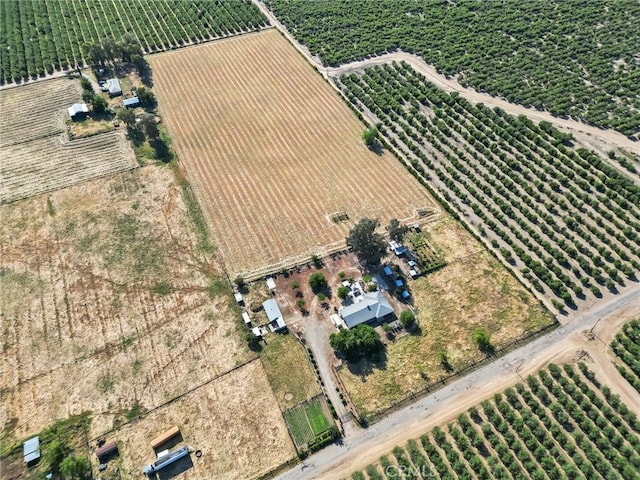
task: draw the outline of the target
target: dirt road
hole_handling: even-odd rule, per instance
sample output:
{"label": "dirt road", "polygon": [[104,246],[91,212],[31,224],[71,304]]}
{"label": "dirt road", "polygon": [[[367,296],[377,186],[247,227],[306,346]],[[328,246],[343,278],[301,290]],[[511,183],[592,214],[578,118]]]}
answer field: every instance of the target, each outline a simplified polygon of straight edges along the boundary
{"label": "dirt road", "polygon": [[[583,312],[571,322],[467,376],[452,383],[435,393],[391,415],[369,428],[355,431],[339,445],[332,445],[309,458],[302,464],[278,477],[281,480],[324,479],[340,478],[373,462],[396,446],[404,443],[409,439],[418,437],[435,426],[455,418],[458,414],[493,394],[517,383],[520,378],[533,373],[551,361],[561,362],[573,359],[579,351],[586,351],[594,362],[589,365],[599,378],[605,378],[615,392],[619,393],[629,408],[640,414],[640,404],[637,393],[623,380],[611,365],[606,352],[606,345],[623,322],[640,315],[640,285],[635,288]],[[596,338],[589,340],[586,334],[592,328]]]}
{"label": "dirt road", "polygon": [[[461,86],[455,79],[448,78],[438,73],[434,67],[428,64],[419,56],[405,52],[399,51],[345,64],[338,67],[325,67],[319,57],[313,55],[306,46],[299,44],[286,28],[260,0],[252,0],[269,20],[320,73],[328,80],[346,73],[362,70],[369,66],[380,65],[388,63],[405,61],[438,87],[448,92],[457,92],[473,103],[482,103],[491,107],[498,107],[509,113],[517,116],[523,114],[535,121],[547,121],[573,134],[578,141],[600,153],[605,154],[616,146],[624,148],[635,155],[640,156],[640,142],[634,142],[620,133],[610,130],[603,130],[577,121],[555,117],[547,112],[525,107],[488,94],[479,92],[471,88]],[[334,82],[330,83],[339,91]]]}

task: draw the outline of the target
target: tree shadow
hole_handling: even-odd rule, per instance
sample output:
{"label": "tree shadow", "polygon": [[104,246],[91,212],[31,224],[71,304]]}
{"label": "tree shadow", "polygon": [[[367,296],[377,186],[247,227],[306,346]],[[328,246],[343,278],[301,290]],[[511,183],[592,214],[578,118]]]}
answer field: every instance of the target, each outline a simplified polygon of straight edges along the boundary
{"label": "tree shadow", "polygon": [[384,150],[382,145],[379,141],[367,147],[369,148],[368,149],[377,155],[380,156],[382,155]]}
{"label": "tree shadow", "polygon": [[376,370],[385,370],[387,366],[387,358],[386,349],[382,348],[376,353],[368,357],[363,358],[356,362],[347,362],[347,367],[351,373],[360,377],[362,381],[366,381],[366,377],[372,374]]}
{"label": "tree shadow", "polygon": [[161,470],[157,474],[157,478],[160,480],[168,480],[178,476],[179,475],[192,468],[194,465],[190,455],[187,455]]}

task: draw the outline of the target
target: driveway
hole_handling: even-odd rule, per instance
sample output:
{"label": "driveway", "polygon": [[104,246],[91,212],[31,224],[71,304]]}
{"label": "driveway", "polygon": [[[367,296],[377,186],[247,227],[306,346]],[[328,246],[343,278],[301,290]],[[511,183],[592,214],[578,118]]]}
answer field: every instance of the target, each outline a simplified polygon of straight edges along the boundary
{"label": "driveway", "polygon": [[[619,377],[616,370],[608,367],[607,344],[612,335],[624,322],[640,315],[640,286],[635,285],[633,289],[582,312],[569,323],[483,367],[475,372],[449,384],[438,391],[390,415],[367,429],[355,429],[346,435],[342,443],[331,445],[310,457],[303,463],[277,477],[282,480],[324,479],[343,478],[350,473],[378,460],[380,456],[390,451],[394,446],[403,444],[409,439],[418,437],[432,428],[454,418],[460,413],[495,393],[515,384],[527,375],[532,374],[550,362],[571,360],[578,351],[586,350],[595,361],[589,365],[599,377],[606,378],[629,407],[640,414],[640,404],[637,393]],[[596,340],[589,340],[585,333],[592,329]],[[318,331],[308,339],[320,336]]]}
{"label": "driveway", "polygon": [[327,395],[334,407],[342,425],[345,440],[349,438],[360,428],[355,423],[349,410],[343,405],[337,390],[338,385],[333,368],[338,362],[330,345],[329,338],[331,334],[337,331],[328,317],[329,313],[327,313],[327,318],[310,315],[297,322],[296,329],[299,333],[301,337],[305,339],[307,347],[311,349],[317,363],[319,372],[325,387],[325,391]]}

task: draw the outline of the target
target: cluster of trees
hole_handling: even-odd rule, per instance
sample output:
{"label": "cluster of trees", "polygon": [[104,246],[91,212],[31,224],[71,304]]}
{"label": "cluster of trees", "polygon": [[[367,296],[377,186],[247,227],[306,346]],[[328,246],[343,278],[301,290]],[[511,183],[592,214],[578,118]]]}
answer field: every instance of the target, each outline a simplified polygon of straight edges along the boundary
{"label": "cluster of trees", "polygon": [[611,343],[611,347],[614,352],[622,361],[625,365],[616,365],[617,369],[638,392],[640,392],[640,320],[636,319],[624,325],[621,332],[619,332]]}
{"label": "cluster of trees", "polygon": [[[353,250],[359,257],[363,261],[371,265],[377,265],[386,253],[387,247],[384,237],[376,231],[380,225],[378,219],[363,218],[350,230],[346,240],[347,245],[351,246]],[[389,237],[393,240],[401,242],[408,231],[408,227],[402,224],[396,219],[391,219],[389,223],[386,227]]]}
{"label": "cluster of trees", "polygon": [[347,361],[354,362],[363,357],[368,357],[373,358],[382,351],[383,346],[380,340],[380,336],[374,328],[366,324],[362,324],[350,329],[343,329],[336,333],[332,333],[330,337],[330,344],[333,349],[341,353]]}
{"label": "cluster of trees", "polygon": [[82,98],[84,102],[92,106],[93,112],[97,114],[102,114],[106,111],[108,104],[106,98],[102,95],[96,93],[90,80],[86,76],[81,76],[80,78],[82,89]]}
{"label": "cluster of trees", "polygon": [[[500,478],[616,478],[629,479],[636,478],[640,472],[640,423],[635,415],[605,387],[601,388],[604,399],[597,393],[598,384],[592,382],[593,374],[581,363],[582,376],[570,364],[561,368],[555,365],[535,376],[528,376],[526,384],[522,383],[501,393],[460,415],[445,427],[437,427],[417,441],[409,441],[405,447],[395,447],[392,452],[395,462],[384,456],[380,459],[380,468],[370,464],[365,470],[368,478],[382,480],[386,477],[379,472],[419,472],[418,476],[408,473],[407,478],[450,477],[487,479]],[[352,480],[365,479],[363,472],[352,474]]]}
{"label": "cluster of trees", "polygon": [[[598,284],[612,290],[640,270],[640,188],[594,153],[581,149],[573,150],[565,145],[571,141],[548,124],[536,125],[525,117],[513,117],[500,110],[471,104],[458,95],[444,93],[404,63],[368,68],[363,75],[348,75],[340,78],[346,93],[357,108],[370,110],[381,120],[380,133],[395,150],[407,158],[410,172],[435,190],[439,190],[454,216],[474,214],[482,221],[480,231],[508,262],[518,267],[536,290],[546,292],[544,285],[560,300],[554,300],[559,308],[584,297],[584,289],[590,289],[595,296],[601,294]],[[433,117],[422,114],[422,105],[434,111]]]}
{"label": "cluster of trees", "polygon": [[[158,127],[155,115],[152,113],[145,113],[138,119],[132,109],[122,108],[117,111],[117,118],[125,124],[127,128],[127,132],[129,137],[135,145],[140,145],[147,138],[150,146],[154,149],[155,157],[159,160],[165,162],[169,162],[173,157],[166,138],[164,138]],[[152,92],[144,87],[138,88],[138,97],[142,106],[146,106],[155,105],[155,97]]]}
{"label": "cluster of trees", "polygon": [[612,127],[627,135],[638,135],[640,131],[640,65],[636,60],[640,35],[640,5],[636,2],[614,2],[603,0],[584,2],[580,0],[539,2],[486,2],[482,0],[459,2],[437,2],[419,1],[408,4],[403,0],[339,0],[331,2],[309,2],[302,0],[267,0],[267,5],[300,41],[327,64],[335,65],[399,49],[420,55],[441,73],[448,76],[457,75],[461,83],[520,104],[546,110],[558,116],[576,118],[601,127]]}
{"label": "cluster of trees", "polygon": [[[0,16],[3,20],[3,27],[0,31],[0,84],[9,83],[51,74],[56,70],[63,70],[88,63],[100,63],[117,59],[134,62],[138,61],[142,54],[141,46],[147,53],[229,34],[257,29],[268,24],[267,19],[251,1],[221,2],[214,0],[199,0],[195,2],[158,2],[145,0],[140,2],[115,2],[104,8],[95,0],[79,2],[67,2],[56,0],[5,0],[0,3]],[[116,43],[113,39],[122,38],[122,42]]]}
{"label": "cluster of trees", "polygon": [[82,48],[85,58],[90,61],[93,65],[104,65],[109,62],[113,63],[120,62],[133,62],[142,72],[146,67],[146,62],[142,56],[143,53],[142,48],[136,37],[130,34],[125,34],[119,42],[115,41],[111,38],[106,38],[85,44]]}

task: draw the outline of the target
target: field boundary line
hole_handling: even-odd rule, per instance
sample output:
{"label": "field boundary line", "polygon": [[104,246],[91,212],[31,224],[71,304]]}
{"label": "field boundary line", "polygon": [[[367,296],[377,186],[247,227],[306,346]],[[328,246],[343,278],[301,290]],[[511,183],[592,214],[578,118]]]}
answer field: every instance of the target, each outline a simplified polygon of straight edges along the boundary
{"label": "field boundary line", "polygon": [[171,404],[209,384],[250,364],[261,358],[258,355],[226,371],[214,376],[208,380],[196,386],[189,389],[175,397],[142,413],[134,418],[123,423],[116,427],[104,432],[88,441],[91,442],[98,440],[100,438],[117,431],[127,425],[137,422],[151,413]]}
{"label": "field boundary line", "polygon": [[[436,391],[450,382],[462,378],[486,365],[494,362],[514,350],[559,327],[560,324],[555,315],[551,324],[534,331],[526,333],[501,347],[478,361],[472,360],[464,367],[454,373],[447,376],[441,376],[440,380],[426,385],[421,389],[417,391],[410,391],[404,398],[392,403],[389,407],[366,415],[361,415],[358,411],[356,419],[363,429],[379,421],[398,410],[399,410]],[[335,370],[337,372],[345,367],[344,363]]]}

